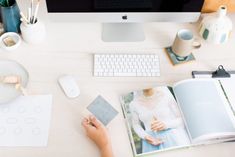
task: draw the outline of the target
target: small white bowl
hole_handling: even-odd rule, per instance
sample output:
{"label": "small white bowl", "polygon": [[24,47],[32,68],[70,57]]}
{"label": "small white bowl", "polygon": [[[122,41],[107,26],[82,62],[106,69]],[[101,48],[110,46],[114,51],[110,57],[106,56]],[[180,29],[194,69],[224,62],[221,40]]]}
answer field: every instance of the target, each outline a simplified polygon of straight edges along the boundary
{"label": "small white bowl", "polygon": [[[21,43],[21,38],[17,33],[11,32],[6,32],[8,33],[3,33],[5,34],[1,35],[0,40],[0,44],[1,48],[5,48],[4,49],[9,51],[14,50],[19,47],[19,46]],[[9,46],[9,47],[4,44],[3,40],[8,37],[9,37],[10,37],[14,40],[15,44],[16,45]]]}

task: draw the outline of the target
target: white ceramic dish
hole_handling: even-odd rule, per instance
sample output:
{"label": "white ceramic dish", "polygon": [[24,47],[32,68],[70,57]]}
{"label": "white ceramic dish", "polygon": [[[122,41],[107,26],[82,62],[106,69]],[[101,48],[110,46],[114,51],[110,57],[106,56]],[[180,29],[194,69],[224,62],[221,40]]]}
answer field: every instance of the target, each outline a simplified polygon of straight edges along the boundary
{"label": "white ceramic dish", "polygon": [[[16,62],[11,60],[0,60],[0,76],[15,75],[17,75],[21,77],[22,85],[24,87],[26,87],[28,83],[29,76],[28,73],[23,66]],[[4,84],[0,83],[0,104],[3,104],[15,99],[16,98],[21,95],[22,95],[22,92],[20,90],[16,90],[15,85]]]}
{"label": "white ceramic dish", "polygon": [[[8,33],[4,33],[0,38],[0,46],[6,50],[11,51],[12,50],[16,50],[14,49],[18,48],[21,43],[21,38],[17,33],[11,32],[6,32]],[[8,36],[12,38],[14,39],[12,40],[14,40],[16,44],[12,46],[7,47],[4,43],[3,40],[4,39],[7,37],[8,37]]]}

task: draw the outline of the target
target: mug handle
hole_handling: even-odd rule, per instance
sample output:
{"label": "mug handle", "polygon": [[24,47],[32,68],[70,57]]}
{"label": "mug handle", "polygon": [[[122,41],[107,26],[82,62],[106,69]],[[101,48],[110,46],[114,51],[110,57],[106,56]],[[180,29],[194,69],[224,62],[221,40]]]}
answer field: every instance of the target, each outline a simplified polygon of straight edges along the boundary
{"label": "mug handle", "polygon": [[195,39],[193,42],[192,47],[195,49],[199,49],[201,46],[201,41],[200,43],[199,39]]}

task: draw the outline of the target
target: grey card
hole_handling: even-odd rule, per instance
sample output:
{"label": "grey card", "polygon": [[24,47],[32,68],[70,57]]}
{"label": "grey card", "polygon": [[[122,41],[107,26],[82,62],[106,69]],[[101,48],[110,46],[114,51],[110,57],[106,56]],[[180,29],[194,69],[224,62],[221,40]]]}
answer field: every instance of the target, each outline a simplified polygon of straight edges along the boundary
{"label": "grey card", "polygon": [[106,126],[112,119],[114,119],[118,113],[112,106],[112,105],[107,102],[103,97],[99,96],[86,108],[94,115],[94,116]]}

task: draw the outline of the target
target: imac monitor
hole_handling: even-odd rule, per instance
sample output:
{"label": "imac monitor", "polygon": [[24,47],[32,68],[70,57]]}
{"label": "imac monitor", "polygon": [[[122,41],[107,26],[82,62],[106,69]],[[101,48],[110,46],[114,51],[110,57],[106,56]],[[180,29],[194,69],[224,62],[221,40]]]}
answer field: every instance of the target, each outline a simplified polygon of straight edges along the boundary
{"label": "imac monitor", "polygon": [[124,41],[143,41],[145,38],[143,29],[141,24],[145,22],[193,22],[197,20],[200,15],[204,0],[46,0],[47,8],[50,18],[55,21],[72,22],[99,22],[103,23],[102,36],[103,41],[108,41],[106,42],[115,41],[121,42]]}

